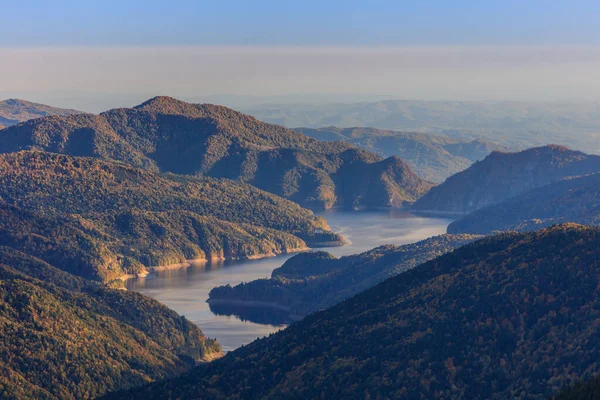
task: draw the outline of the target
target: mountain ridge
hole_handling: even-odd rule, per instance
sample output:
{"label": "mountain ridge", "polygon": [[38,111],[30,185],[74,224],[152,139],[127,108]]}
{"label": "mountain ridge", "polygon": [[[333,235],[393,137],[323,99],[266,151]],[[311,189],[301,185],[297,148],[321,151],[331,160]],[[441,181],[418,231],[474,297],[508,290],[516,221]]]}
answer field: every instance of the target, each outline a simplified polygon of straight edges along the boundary
{"label": "mountain ridge", "polygon": [[475,163],[467,169],[450,177],[443,183],[433,188],[413,205],[415,209],[424,212],[436,212],[461,215],[468,213],[503,201],[531,190],[567,177],[587,174],[600,171],[600,156],[586,154],[582,152],[571,150],[564,146],[556,145],[549,145],[516,152],[506,152],[494,151],[483,160]]}
{"label": "mountain ridge", "polygon": [[564,222],[572,222],[587,225],[600,225],[600,212],[597,201],[600,196],[600,173],[593,173],[588,175],[569,177],[531,190],[496,204],[480,209],[452,222],[448,227],[449,233],[466,232],[481,234],[486,234],[496,231],[514,230],[521,231],[533,230]]}
{"label": "mountain ridge", "polygon": [[[193,176],[208,176],[240,180],[313,209],[326,209],[337,205],[347,208],[399,206],[412,203],[433,185],[414,174],[406,163],[386,161],[377,155],[341,142],[321,142],[283,127],[264,123],[252,117],[222,106],[188,103],[160,95],[132,108],[123,108],[106,111],[97,116],[81,115],[32,120],[3,130],[0,136],[0,151],[36,149],[78,156],[89,156],[125,162],[138,167]],[[377,183],[373,193],[350,180],[344,180],[348,170],[370,171],[369,180]],[[409,184],[404,188],[402,181]]]}
{"label": "mountain ridge", "polygon": [[46,105],[18,99],[9,99],[0,101],[0,125],[10,126],[32,119],[44,117],[50,115],[67,115],[78,114],[82,112],[76,110],[59,108]]}

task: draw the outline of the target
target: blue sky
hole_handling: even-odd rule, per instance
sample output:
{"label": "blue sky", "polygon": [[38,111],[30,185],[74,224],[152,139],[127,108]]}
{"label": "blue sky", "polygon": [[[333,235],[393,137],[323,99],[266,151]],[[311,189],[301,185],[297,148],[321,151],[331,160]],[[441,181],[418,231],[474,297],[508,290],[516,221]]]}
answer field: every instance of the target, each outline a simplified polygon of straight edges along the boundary
{"label": "blue sky", "polygon": [[3,1],[0,28],[0,47],[78,45],[381,45],[600,45],[600,1],[594,0],[501,0],[431,0],[427,1],[377,0],[314,1],[254,0],[139,1],[89,0]]}

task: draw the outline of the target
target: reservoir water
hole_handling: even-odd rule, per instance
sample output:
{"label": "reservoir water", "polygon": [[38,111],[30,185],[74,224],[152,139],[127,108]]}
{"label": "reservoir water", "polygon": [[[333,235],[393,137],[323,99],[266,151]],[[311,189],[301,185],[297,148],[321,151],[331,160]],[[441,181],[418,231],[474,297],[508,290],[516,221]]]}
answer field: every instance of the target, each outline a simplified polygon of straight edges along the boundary
{"label": "reservoir water", "polygon": [[[142,293],[159,301],[200,326],[205,335],[218,340],[225,351],[230,351],[240,346],[285,327],[244,321],[235,316],[216,315],[211,312],[207,302],[208,294],[213,287],[229,284],[233,285],[258,279],[270,277],[272,271],[280,266],[293,255],[282,256],[253,260],[214,262],[194,262],[190,267],[159,271],[144,278],[138,278],[127,281],[128,289]],[[326,218],[333,231],[342,234],[349,243],[345,246],[322,248],[337,256],[341,256],[359,253],[384,244],[406,244],[444,233],[451,220],[440,218],[432,218],[417,216],[403,211],[392,210],[388,211],[368,211],[360,212],[328,211],[317,214]]]}

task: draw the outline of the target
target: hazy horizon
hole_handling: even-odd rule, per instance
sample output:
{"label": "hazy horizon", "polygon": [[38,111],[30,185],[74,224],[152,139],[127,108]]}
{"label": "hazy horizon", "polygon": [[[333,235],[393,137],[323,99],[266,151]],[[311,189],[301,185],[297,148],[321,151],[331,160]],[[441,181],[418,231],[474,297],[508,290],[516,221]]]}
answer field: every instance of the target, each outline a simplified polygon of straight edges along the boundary
{"label": "hazy horizon", "polygon": [[584,0],[478,2],[469,0],[410,3],[389,0],[330,2],[310,0],[299,3],[269,0],[216,2],[183,0],[168,3],[152,0],[143,2],[61,0],[51,3],[36,1],[2,5],[6,17],[0,25],[0,96],[20,98],[60,106],[96,112],[119,106],[131,106],[155,95],[167,95],[186,100],[217,99],[231,106],[249,106],[264,103],[265,98],[285,102],[351,102],[387,99],[477,101],[600,101],[600,37],[596,19],[600,3]]}
{"label": "hazy horizon", "polygon": [[306,101],[369,101],[381,99],[485,101],[596,101],[600,99],[600,46],[508,46],[386,47],[242,46],[90,47],[35,47],[5,48],[0,50],[0,74],[11,77],[4,82],[0,92],[3,98],[14,97],[96,112],[107,106],[125,106],[158,95],[168,95],[183,99],[197,99],[228,96],[241,98],[284,97]]}

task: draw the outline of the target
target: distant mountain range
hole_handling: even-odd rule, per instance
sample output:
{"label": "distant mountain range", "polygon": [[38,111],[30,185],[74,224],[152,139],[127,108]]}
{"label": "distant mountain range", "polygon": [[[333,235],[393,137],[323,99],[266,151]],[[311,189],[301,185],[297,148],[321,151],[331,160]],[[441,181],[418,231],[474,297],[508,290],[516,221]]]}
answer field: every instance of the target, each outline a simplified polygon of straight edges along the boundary
{"label": "distant mountain range", "polygon": [[369,127],[402,131],[430,133],[470,140],[477,139],[498,143],[516,149],[537,147],[550,143],[555,143],[591,153],[600,153],[600,143],[597,138],[597,134],[600,130],[600,103],[596,102],[547,103],[539,102],[500,102],[428,101],[402,100],[385,100],[375,102],[318,104],[270,104],[242,108],[243,111],[266,122],[279,124],[293,128],[301,127],[316,128],[331,126],[344,128],[357,127]]}
{"label": "distant mountain range", "polygon": [[17,99],[7,99],[9,100],[0,101],[0,129],[2,129],[2,125],[9,126],[32,119],[53,115],[59,115],[64,116],[82,113],[80,111],[58,108],[45,105]]}
{"label": "distant mountain range", "polygon": [[562,179],[568,177],[583,175],[600,171],[600,156],[590,155],[560,146],[551,145],[542,147],[529,149],[516,153],[493,152],[482,161],[477,162],[467,169],[452,176],[443,183],[435,187],[414,204],[414,208],[419,211],[452,214],[465,214],[498,203],[531,190]]}
{"label": "distant mountain range", "polygon": [[313,209],[320,209],[338,206],[349,208],[400,206],[414,201],[429,190],[432,184],[416,175],[401,159],[394,157],[384,159],[377,155],[341,142],[324,143],[285,128],[260,122],[254,118],[221,106],[191,104],[165,97],[156,97],[134,108],[110,110],[99,115],[87,114],[49,117],[29,121],[3,130],[0,136],[0,152],[11,152],[27,149],[35,149],[77,156],[88,156],[120,161],[150,170],[197,176],[207,176],[240,180]]}
{"label": "distant mountain range", "polygon": [[200,366],[179,377],[108,396],[113,399],[213,398],[220,399],[331,398],[480,398],[547,399],[575,381],[597,372],[597,361],[600,356],[600,337],[597,332],[600,315],[600,295],[598,291],[600,229],[568,224],[525,234],[511,233],[485,238],[398,275],[336,306],[309,316],[282,331],[238,349],[207,365]]}
{"label": "distant mountain range", "polygon": [[217,287],[211,290],[209,300],[212,310],[219,314],[233,313],[251,321],[254,308],[274,308],[284,311],[281,321],[256,321],[271,323],[284,323],[332,306],[378,284],[386,279],[404,272],[438,256],[480,238],[474,235],[440,235],[412,244],[397,246],[390,245],[382,246],[361,254],[337,258],[326,252],[311,252],[298,254],[273,271],[271,279],[263,279],[237,285]]}
{"label": "distant mountain range", "polygon": [[297,131],[321,141],[344,141],[386,157],[396,156],[406,161],[419,176],[434,182],[442,182],[448,177],[469,167],[473,162],[481,160],[494,150],[507,150],[505,146],[480,140],[468,140],[415,132],[406,132],[357,127],[349,128],[326,127],[317,129],[309,128],[296,128]]}

